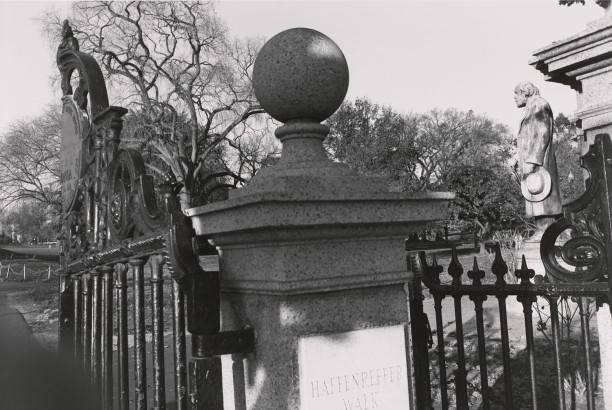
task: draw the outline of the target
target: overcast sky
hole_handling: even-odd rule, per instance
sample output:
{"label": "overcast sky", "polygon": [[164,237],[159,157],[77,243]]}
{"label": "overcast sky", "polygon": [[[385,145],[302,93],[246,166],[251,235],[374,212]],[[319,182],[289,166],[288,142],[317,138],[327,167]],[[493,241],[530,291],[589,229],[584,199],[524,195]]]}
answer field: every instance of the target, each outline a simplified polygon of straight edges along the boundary
{"label": "overcast sky", "polygon": [[[346,54],[350,72],[349,99],[366,96],[378,103],[389,105],[402,112],[423,112],[436,107],[443,108],[454,107],[486,114],[516,130],[521,115],[513,100],[513,88],[519,81],[528,80],[536,84],[555,112],[572,113],[576,108],[574,91],[566,86],[545,82],[541,74],[527,63],[535,50],[584,30],[588,23],[603,15],[603,9],[588,0],[585,6],[560,7],[557,0],[471,1],[295,1],[221,1],[218,12],[234,35],[270,37],[283,30],[293,27],[308,27],[318,30],[332,38]],[[50,50],[41,35],[39,25],[33,19],[51,4],[67,9],[68,3],[36,2],[0,2],[0,133],[15,119],[36,114],[48,103],[59,100],[60,93],[50,85],[50,77],[55,71],[55,50]]]}

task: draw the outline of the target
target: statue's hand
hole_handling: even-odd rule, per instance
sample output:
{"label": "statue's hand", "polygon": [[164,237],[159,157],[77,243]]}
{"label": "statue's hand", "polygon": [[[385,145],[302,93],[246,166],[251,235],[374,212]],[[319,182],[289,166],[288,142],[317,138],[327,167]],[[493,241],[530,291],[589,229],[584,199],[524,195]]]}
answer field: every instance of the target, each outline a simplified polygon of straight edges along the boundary
{"label": "statue's hand", "polygon": [[525,175],[523,176],[528,175],[536,171],[537,165],[537,164],[528,163],[524,163],[522,167],[522,174]]}

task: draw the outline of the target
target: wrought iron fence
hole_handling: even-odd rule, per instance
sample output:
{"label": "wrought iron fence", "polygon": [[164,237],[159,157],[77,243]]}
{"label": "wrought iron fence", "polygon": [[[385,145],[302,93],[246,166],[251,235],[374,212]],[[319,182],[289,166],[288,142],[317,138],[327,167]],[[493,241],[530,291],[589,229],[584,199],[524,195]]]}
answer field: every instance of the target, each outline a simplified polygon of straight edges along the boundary
{"label": "wrought iron fence", "polygon": [[[545,232],[541,240],[540,251],[546,274],[534,282],[535,272],[526,265],[524,257],[521,267],[514,272],[520,283],[507,283],[508,267],[502,258],[499,244],[495,248],[496,256],[490,269],[495,278],[494,283],[482,283],[486,273],[475,262],[467,272],[468,284],[458,259],[455,244],[449,241],[434,242],[411,240],[406,241],[409,269],[416,274],[409,285],[411,333],[414,369],[415,399],[419,409],[433,408],[431,366],[436,370],[440,405],[445,409],[455,406],[459,409],[472,408],[475,404],[469,401],[464,330],[463,301],[469,299],[473,305],[476,319],[477,352],[480,377],[477,386],[481,395],[478,405],[484,409],[493,408],[488,376],[489,366],[483,316],[483,303],[490,297],[497,298],[500,332],[504,393],[503,400],[494,406],[509,409],[516,408],[516,392],[513,385],[506,304],[509,296],[516,296],[523,309],[528,370],[524,370],[523,379],[529,379],[531,409],[540,408],[536,367],[542,359],[535,354],[532,309],[539,296],[548,302],[550,317],[556,389],[556,404],[547,403],[548,408],[566,409],[566,397],[560,341],[559,300],[570,297],[577,301],[581,324],[580,342],[583,357],[585,386],[585,401],[588,409],[596,409],[592,345],[589,318],[590,305],[594,302],[610,307],[610,277],[608,269],[612,264],[612,226],[610,194],[612,190],[612,143],[608,135],[602,134],[597,136],[588,153],[582,157],[582,166],[590,172],[585,193],[575,201],[564,206],[564,215],[553,223]],[[446,322],[443,314],[442,301],[447,297],[453,298],[453,303],[456,345],[454,355],[456,369],[451,376],[447,373],[448,365],[443,329]],[[422,283],[429,289],[434,303],[437,343],[437,363],[431,363],[430,356],[434,342],[428,318],[424,312]],[[444,268],[438,264],[434,253],[441,249],[452,249],[452,257],[446,270],[447,280],[443,279]],[[449,375],[453,381],[454,396],[449,395]],[[570,239],[561,239],[564,232]],[[433,258],[428,260],[427,254],[433,254]]]}
{"label": "wrought iron fence", "polygon": [[[177,198],[178,185],[169,183],[155,184],[147,173],[140,152],[121,145],[122,116],[128,111],[121,107],[109,107],[104,80],[99,66],[92,57],[81,52],[69,24],[65,22],[57,59],[62,79],[63,102],[61,156],[63,207],[63,225],[60,240],[60,296],[59,351],[80,363],[104,409],[148,409],[151,404],[157,409],[165,409],[167,401],[174,399],[176,409],[223,409],[220,355],[249,352],[253,345],[253,329],[220,332],[219,271],[202,269],[192,240],[194,235],[188,218],[184,216]],[[171,282],[172,362],[174,398],[167,396],[164,327],[164,282]],[[129,328],[133,329],[133,361],[129,351]],[[79,74],[76,89],[71,87],[75,71]],[[189,336],[191,340],[191,361],[186,353]],[[152,378],[152,397],[148,393],[148,377]],[[150,267],[150,277],[145,280],[145,266]],[[150,288],[150,299],[144,298],[147,284]],[[151,351],[147,347],[147,334],[151,334]],[[117,341],[115,356],[113,342],[115,332]],[[147,323],[146,309],[150,311],[150,323]]]}
{"label": "wrought iron fence", "polygon": [[479,387],[482,409],[490,409],[487,351],[483,313],[483,303],[489,297],[497,298],[503,369],[504,395],[502,408],[513,409],[513,390],[511,372],[510,342],[508,330],[507,298],[515,295],[523,308],[528,369],[523,376],[528,375],[530,382],[532,408],[538,409],[538,385],[536,381],[537,360],[534,351],[534,325],[532,315],[532,308],[538,296],[548,301],[552,331],[552,342],[558,392],[557,408],[565,409],[565,396],[560,347],[558,302],[562,297],[569,296],[578,298],[581,321],[581,339],[583,346],[587,394],[590,409],[594,409],[594,387],[592,382],[591,351],[589,316],[590,297],[607,297],[609,284],[600,282],[576,286],[572,284],[533,283],[534,271],[525,265],[515,273],[520,282],[516,284],[506,283],[508,269],[497,245],[495,261],[490,269],[497,280],[490,284],[481,283],[486,273],[475,263],[466,273],[471,283],[465,283],[464,267],[459,263],[455,249],[450,263],[446,271],[451,278],[450,283],[445,283],[439,278],[445,269],[437,263],[435,256],[428,263],[426,252],[422,251],[410,257],[411,269],[417,274],[410,287],[411,297],[411,320],[414,354],[416,397],[419,409],[432,408],[429,349],[434,345],[432,334],[428,319],[423,310],[421,281],[429,290],[434,300],[437,355],[437,364],[440,405],[445,409],[450,408],[446,357],[448,356],[443,329],[449,320],[443,313],[442,302],[447,296],[453,298],[454,316],[449,319],[455,322],[456,354],[456,370],[454,374],[455,406],[460,409],[471,408],[469,403],[464,332],[463,299],[469,299],[473,304],[476,322],[478,363],[480,374]]}

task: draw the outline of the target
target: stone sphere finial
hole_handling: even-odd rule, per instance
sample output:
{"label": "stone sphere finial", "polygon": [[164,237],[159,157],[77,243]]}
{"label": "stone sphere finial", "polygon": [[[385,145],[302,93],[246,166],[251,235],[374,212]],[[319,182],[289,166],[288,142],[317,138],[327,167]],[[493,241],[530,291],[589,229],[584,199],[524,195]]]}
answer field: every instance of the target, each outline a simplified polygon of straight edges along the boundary
{"label": "stone sphere finial", "polygon": [[253,71],[253,83],[255,95],[264,110],[278,121],[285,122],[293,120],[314,120],[321,123],[336,111],[343,101],[348,89],[349,79],[348,66],[342,51],[334,41],[316,30],[305,28],[293,28],[282,32],[274,36],[263,46],[256,59]]}

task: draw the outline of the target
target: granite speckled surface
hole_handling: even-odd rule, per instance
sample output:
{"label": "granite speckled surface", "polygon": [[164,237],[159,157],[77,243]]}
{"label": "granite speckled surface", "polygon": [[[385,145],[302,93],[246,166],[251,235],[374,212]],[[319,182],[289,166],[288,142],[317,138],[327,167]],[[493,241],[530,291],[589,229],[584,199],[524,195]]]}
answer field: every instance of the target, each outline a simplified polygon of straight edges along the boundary
{"label": "granite speckled surface", "polygon": [[329,160],[322,144],[330,129],[320,122],[339,108],[348,86],[348,69],[342,53],[334,42],[317,31],[299,28],[286,31],[272,38],[262,49],[256,61],[253,75],[256,94],[263,108],[275,118],[286,123],[275,131],[284,147],[278,165],[262,169],[245,187],[231,191],[229,200],[187,210],[197,234],[206,236],[218,249],[221,280],[223,329],[232,330],[249,326],[255,328],[255,352],[245,358],[233,356],[233,377],[224,376],[224,380],[233,380],[235,409],[300,409],[298,342],[299,336],[326,333],[334,333],[406,323],[408,319],[407,302],[404,286],[410,275],[406,266],[404,238],[421,229],[429,221],[447,217],[451,193],[388,193],[383,179],[359,176],[346,166]]}
{"label": "granite speckled surface", "polygon": [[595,135],[603,132],[612,133],[612,100],[610,96],[612,92],[612,59],[609,55],[612,51],[612,19],[608,16],[592,22],[584,31],[536,50],[533,58],[529,63],[544,74],[544,78],[548,81],[556,82],[570,86],[576,91],[577,103],[577,111],[569,117],[573,122],[580,121],[581,129],[586,135],[587,143],[582,145],[584,154],[588,145],[593,142]]}
{"label": "granite speckled surface", "polygon": [[271,38],[262,48],[256,59],[253,74],[253,83],[255,92],[260,103],[271,116],[283,123],[289,120],[309,118],[321,122],[332,114],[342,102],[348,89],[349,78],[347,62],[340,48],[328,37],[318,31],[307,28],[293,28],[282,32]]}
{"label": "granite speckled surface", "polygon": [[[237,367],[244,371],[244,384],[234,383],[235,397],[246,397],[246,407],[235,407],[251,409],[300,409],[298,346],[298,337],[304,335],[334,333],[401,324],[406,320],[406,296],[402,285],[387,286],[325,293],[318,295],[298,295],[287,297],[233,293],[225,293],[222,305],[224,325],[231,329],[248,322],[255,330],[255,353],[247,356],[242,360],[235,358],[240,363]],[[384,340],[379,343],[384,349]],[[240,319],[235,312],[240,312]]]}

